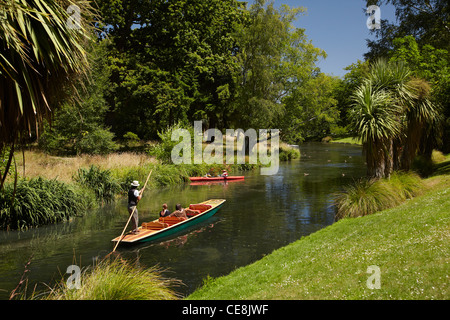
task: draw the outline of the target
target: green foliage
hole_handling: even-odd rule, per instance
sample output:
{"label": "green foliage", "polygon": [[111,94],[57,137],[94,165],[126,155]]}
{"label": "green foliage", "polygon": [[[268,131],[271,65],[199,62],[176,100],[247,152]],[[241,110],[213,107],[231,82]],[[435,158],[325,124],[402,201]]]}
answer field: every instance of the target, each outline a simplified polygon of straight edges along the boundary
{"label": "green foliage", "polygon": [[140,4],[122,0],[106,0],[99,3],[105,29],[111,42],[108,46],[108,69],[111,73],[111,92],[105,96],[111,108],[110,119],[113,132],[120,137],[128,131],[136,133],[143,139],[152,139],[157,137],[157,132],[180,121],[208,119],[216,125],[223,125],[223,114],[235,87],[234,78],[238,70],[233,55],[236,43],[233,34],[247,12],[241,9],[242,4],[234,0],[204,0],[145,1]]}
{"label": "green foliage", "polygon": [[369,61],[363,61],[359,60],[343,69],[347,71],[347,72],[342,79],[337,80],[337,83],[334,89],[333,95],[337,102],[337,108],[339,111],[339,118],[337,125],[346,130],[335,130],[335,133],[331,132],[333,135],[338,136],[348,134],[351,129],[347,127],[350,122],[350,116],[352,105],[351,97],[356,88],[361,85],[364,79],[368,77],[370,67],[369,66]]}
{"label": "green foliage", "polygon": [[23,179],[18,181],[15,195],[13,184],[6,185],[4,192],[0,193],[0,229],[24,229],[63,221],[67,220],[71,217],[82,215],[86,209],[92,205],[89,195],[86,195],[83,190],[72,187],[56,180],[48,180],[41,178],[27,180]]}
{"label": "green foliage", "polygon": [[[0,22],[0,85],[2,89],[0,93],[0,117],[2,124],[0,128],[0,150],[6,144],[14,144],[20,136],[34,134],[42,125],[44,119],[50,120],[53,109],[57,107],[66,93],[64,89],[68,88],[75,83],[81,75],[85,76],[88,65],[88,61],[85,49],[82,44],[88,43],[91,35],[90,29],[91,23],[82,23],[78,29],[67,28],[66,23],[70,15],[60,1],[52,0],[31,0],[19,2],[15,0],[5,0],[0,2],[0,11],[2,15]],[[90,21],[93,17],[93,11],[88,1],[82,1],[78,3],[82,16]]]}
{"label": "green foliage", "polygon": [[89,49],[89,55],[91,59],[91,75],[90,80],[81,84],[79,89],[80,95],[79,99],[65,103],[55,112],[51,127],[47,124],[43,134],[39,140],[39,144],[40,148],[51,154],[64,155],[97,154],[108,154],[118,149],[117,144],[113,141],[114,135],[104,124],[105,117],[108,107],[105,101],[104,97],[110,90],[109,73],[106,67],[106,48],[107,40],[98,44],[93,44]]}
{"label": "green foliage", "polygon": [[336,219],[340,219],[350,217],[358,217],[367,215],[396,206],[405,201],[420,194],[424,190],[424,185],[420,178],[416,175],[411,173],[393,173],[389,179],[367,179],[363,178],[344,188],[342,192],[337,193],[335,197],[336,215]]}
{"label": "green foliage", "polygon": [[131,132],[127,132],[127,133],[123,135],[124,142],[127,148],[131,148],[138,145],[140,140],[138,136],[135,133]]}
{"label": "green foliage", "polygon": [[300,150],[299,150],[296,148],[290,147],[285,145],[281,145],[279,149],[279,160],[282,161],[289,161],[291,160],[300,158]]}
{"label": "green foliage", "polygon": [[98,128],[92,132],[85,132],[82,137],[79,141],[77,145],[77,154],[97,154],[104,155],[112,152],[118,149],[118,145],[113,141],[114,134],[108,130],[100,128]]}
{"label": "green foliage", "polygon": [[302,141],[306,138],[320,136],[329,130],[329,124],[336,121],[338,115],[334,109],[335,101],[332,97],[333,78],[320,73],[315,64],[319,58],[327,56],[324,51],[314,47],[308,40],[303,29],[294,27],[293,23],[306,8],[291,8],[286,5],[276,8],[272,2],[262,0],[253,2],[249,9],[249,20],[238,30],[237,37],[239,49],[236,55],[241,71],[238,76],[238,84],[236,96],[232,104],[232,116],[234,127],[251,128],[280,128],[282,140],[292,143]]}
{"label": "green foliage", "polygon": [[422,78],[428,81],[431,87],[430,98],[433,102],[441,107],[439,112],[442,114],[442,119],[433,126],[432,130],[428,132],[428,138],[422,142],[427,144],[427,156],[430,157],[433,148],[441,148],[446,152],[450,152],[450,62],[448,50],[435,48],[429,44],[419,45],[414,37],[410,36],[404,36],[406,37],[394,39],[393,44],[394,48],[390,53],[390,61],[401,62],[407,63],[415,77]]}
{"label": "green foliage", "polygon": [[150,268],[144,268],[128,262],[120,258],[102,260],[90,268],[84,269],[80,276],[81,280],[81,287],[79,290],[75,289],[69,289],[64,279],[52,289],[52,291],[44,298],[47,300],[173,300],[178,298],[177,292],[170,288],[181,283],[177,280],[164,278],[161,274],[159,270],[154,267]]}
{"label": "green foliage", "polygon": [[421,46],[429,44],[436,48],[450,50],[450,27],[448,18],[450,11],[449,1],[445,0],[432,0],[428,1],[418,0],[366,0],[367,6],[374,4],[381,6],[385,4],[392,4],[395,8],[396,21],[392,21],[382,20],[382,29],[374,29],[373,31],[376,35],[376,40],[368,40],[368,46],[370,50],[364,57],[374,60],[373,59],[388,55],[393,46],[394,39],[403,37],[407,35],[413,35]]}
{"label": "green foliage", "polygon": [[[416,77],[422,78],[428,81],[432,88],[431,98],[434,103],[442,106],[441,113],[444,119],[442,123],[436,122],[427,133],[428,137],[422,141],[424,151],[425,161],[429,161],[432,149],[439,148],[446,152],[450,152],[450,58],[450,29],[449,18],[450,8],[448,0],[433,0],[429,1],[415,0],[380,0],[376,1],[366,1],[367,5],[372,4],[392,4],[395,8],[396,21],[382,21],[382,29],[372,31],[376,33],[376,40],[367,40],[370,51],[364,56],[373,61],[380,57],[389,58],[393,61],[402,61],[407,63]],[[438,128],[443,124],[443,129]]]}
{"label": "green foliage", "polygon": [[110,170],[102,170],[98,167],[94,165],[90,165],[89,169],[81,168],[79,169],[73,179],[81,185],[89,189],[93,193],[95,194],[97,201],[100,201],[101,203],[114,201],[116,195],[120,190],[120,185],[118,181],[114,178]]}
{"label": "green foliage", "polygon": [[160,141],[159,143],[151,147],[148,151],[150,155],[154,156],[164,164],[172,164],[171,154],[174,147],[181,142],[181,140],[177,141],[178,140],[172,141],[172,135],[174,131],[183,130],[187,130],[189,133],[191,141],[190,145],[191,147],[191,155],[193,158],[194,152],[193,150],[194,146],[194,130],[192,126],[185,126],[180,123],[177,123],[163,131],[159,131],[158,134]]}
{"label": "green foliage", "polygon": [[336,106],[337,101],[333,96],[334,91],[338,83],[336,78],[321,73],[317,75],[311,75],[299,80],[298,86],[294,89],[291,95],[284,98],[286,114],[281,118],[282,134],[283,140],[292,143],[300,142],[313,139],[320,140],[331,133],[336,126],[339,120],[339,111]]}
{"label": "green foliage", "polygon": [[424,152],[425,144],[420,142],[428,139],[432,130],[437,130],[439,119],[439,107],[430,100],[430,88],[426,80],[412,77],[411,69],[403,62],[390,62],[380,59],[373,64],[367,77],[355,91],[352,97],[354,109],[351,114],[351,123],[352,129],[361,142],[366,154],[367,170],[368,176],[380,178],[389,176],[393,170],[410,170],[411,163],[418,152]]}

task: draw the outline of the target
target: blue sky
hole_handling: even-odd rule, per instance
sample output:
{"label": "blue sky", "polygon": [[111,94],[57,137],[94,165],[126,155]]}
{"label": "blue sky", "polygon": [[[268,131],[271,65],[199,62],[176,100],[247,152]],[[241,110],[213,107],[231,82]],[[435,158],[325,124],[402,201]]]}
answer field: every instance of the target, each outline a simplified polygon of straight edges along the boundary
{"label": "blue sky", "polygon": [[[292,7],[306,7],[307,11],[305,15],[299,15],[294,24],[295,27],[304,28],[308,39],[312,41],[313,45],[326,51],[328,56],[325,60],[321,60],[318,64],[322,72],[338,76],[342,76],[347,72],[342,69],[358,60],[363,60],[363,54],[368,51],[366,43],[366,39],[373,39],[366,25],[368,17],[365,13],[365,0],[274,0],[275,7],[286,4]],[[390,21],[395,21],[395,9],[391,6],[380,6],[381,14],[381,19],[387,19]]]}

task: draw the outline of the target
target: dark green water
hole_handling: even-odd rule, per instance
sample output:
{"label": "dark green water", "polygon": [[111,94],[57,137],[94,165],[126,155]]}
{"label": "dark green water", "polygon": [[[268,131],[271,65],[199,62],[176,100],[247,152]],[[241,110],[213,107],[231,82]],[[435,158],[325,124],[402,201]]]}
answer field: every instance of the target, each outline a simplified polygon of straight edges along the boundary
{"label": "dark green water", "polygon": [[[185,206],[212,198],[222,198],[228,200],[214,217],[178,236],[153,243],[146,243],[129,247],[121,246],[116,250],[125,258],[136,260],[143,266],[157,265],[166,270],[164,275],[182,280],[184,285],[175,289],[184,295],[189,294],[201,285],[203,279],[209,276],[215,277],[227,274],[237,268],[253,262],[279,248],[333,223],[332,195],[344,185],[366,174],[360,147],[348,145],[314,143],[301,145],[302,159],[281,164],[278,173],[272,176],[260,176],[259,171],[247,173],[244,181],[198,186],[183,185],[159,190],[147,190],[139,205],[140,223],[157,218],[162,203],[166,202],[172,210],[177,201]],[[29,291],[37,284],[38,290],[45,290],[44,284],[52,285],[64,276],[67,280],[66,268],[74,263],[82,268],[91,265],[95,259],[100,258],[113,250],[113,244],[110,240],[120,234],[128,218],[125,199],[120,202],[89,213],[84,217],[56,225],[42,227],[24,232],[0,232],[0,299],[8,299],[10,292],[17,286],[23,273],[25,264],[31,262],[27,274]]]}

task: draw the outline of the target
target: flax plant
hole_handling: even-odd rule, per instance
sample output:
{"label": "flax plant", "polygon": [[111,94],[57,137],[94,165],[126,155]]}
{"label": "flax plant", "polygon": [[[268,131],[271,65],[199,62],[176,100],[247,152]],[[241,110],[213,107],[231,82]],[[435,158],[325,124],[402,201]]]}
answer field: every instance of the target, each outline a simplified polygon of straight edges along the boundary
{"label": "flax plant", "polygon": [[[84,47],[91,39],[91,22],[95,14],[88,1],[56,0],[3,0],[0,4],[0,150],[9,147],[10,153],[6,170],[0,174],[0,189],[2,189],[13,157],[15,144],[22,141],[25,137],[34,134],[38,135],[44,119],[50,121],[53,109],[61,102],[63,96],[73,92],[74,85],[80,77],[85,77],[88,72],[88,59]],[[66,11],[70,4],[79,8],[81,22],[74,25],[71,14]]]}

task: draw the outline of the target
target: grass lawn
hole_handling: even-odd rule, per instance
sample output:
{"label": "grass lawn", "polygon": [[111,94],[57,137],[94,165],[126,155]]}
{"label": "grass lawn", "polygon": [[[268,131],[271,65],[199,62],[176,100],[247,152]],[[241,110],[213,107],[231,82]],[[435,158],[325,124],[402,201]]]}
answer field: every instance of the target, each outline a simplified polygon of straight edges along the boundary
{"label": "grass lawn", "polygon": [[331,140],[330,143],[343,143],[350,144],[361,145],[361,141],[360,143],[359,139],[352,137],[345,137],[347,138],[336,139]]}
{"label": "grass lawn", "polygon": [[[186,299],[357,299],[450,299],[449,282],[450,242],[450,175],[443,175],[424,180],[431,190],[421,196],[407,201],[402,205],[364,217],[343,219],[334,224],[275,251],[262,259],[250,265],[238,269],[226,276],[206,280],[204,285]],[[380,289],[370,289],[366,283],[375,284],[374,280],[373,265],[379,268]]]}

